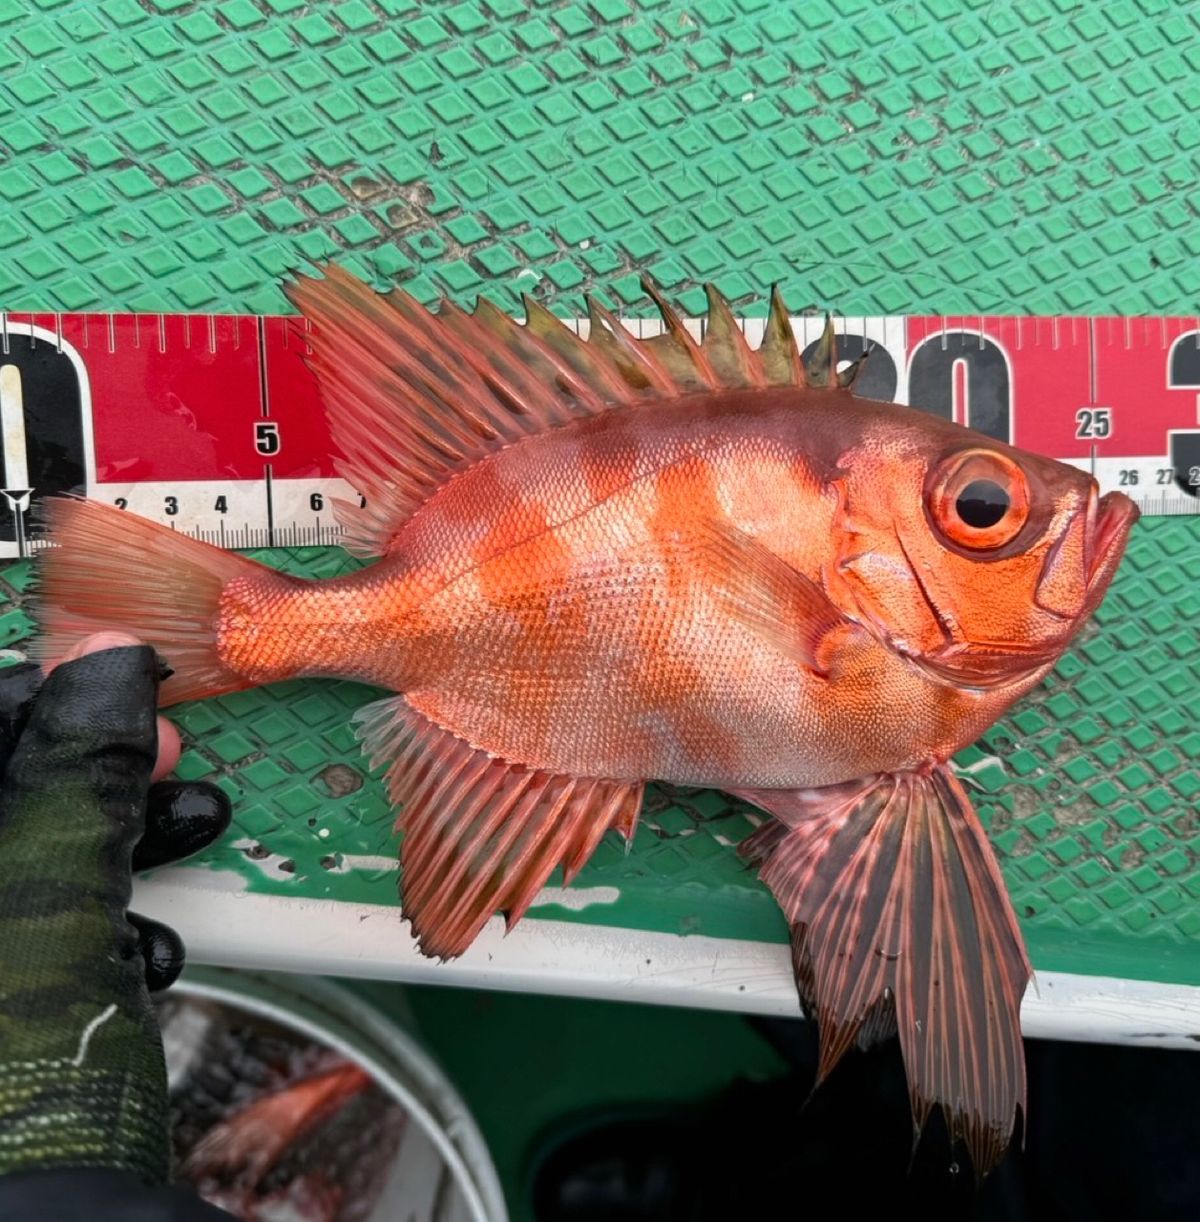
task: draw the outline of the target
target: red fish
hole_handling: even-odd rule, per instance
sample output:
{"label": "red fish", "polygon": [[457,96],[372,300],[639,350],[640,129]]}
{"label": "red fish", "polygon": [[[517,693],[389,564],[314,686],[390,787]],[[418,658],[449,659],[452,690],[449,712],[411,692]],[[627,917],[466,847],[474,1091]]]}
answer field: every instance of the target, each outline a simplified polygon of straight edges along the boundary
{"label": "red fish", "polygon": [[332,1115],[350,1099],[372,1085],[369,1075],[357,1065],[349,1062],[338,1064],[258,1098],[234,1116],[211,1129],[189,1154],[183,1169],[194,1178],[235,1171],[249,1176],[251,1183],[257,1183],[276,1163],[288,1147]]}
{"label": "red fish", "polygon": [[[260,1185],[290,1147],[334,1115],[349,1101],[372,1085],[371,1077],[357,1064],[343,1062],[262,1096],[213,1128],[192,1149],[180,1168],[182,1175],[202,1188],[205,1199],[244,1218],[283,1216],[320,1220],[336,1218],[343,1194],[341,1187],[327,1182],[318,1171],[296,1178],[267,1197],[259,1197]],[[288,1207],[288,1213],[271,1212],[271,1206]]]}
{"label": "red fish", "polygon": [[448,958],[465,950],[493,912],[518,921],[557,865],[571,879],[610,829],[631,837],[647,779],[737,793],[775,817],[746,846],[791,923],[799,992],[821,1027],[823,1077],[852,1043],[899,1031],[918,1126],[936,1102],[985,1172],[1006,1148],[1025,1097],[1018,1011],[1031,969],[987,839],[948,761],[1047,673],[1107,591],[1138,510],[1124,495],[1102,497],[1088,474],[983,437],[924,412],[853,397],[854,368],[838,372],[831,328],[806,369],[783,304],[775,295],[762,347],[752,351],[715,291],[701,344],[662,300],[663,335],[639,342],[595,303],[586,342],[532,301],[523,327],[484,301],[470,315],[446,303],[433,316],[400,291],[384,296],[333,268],[291,286],[292,299],[315,326],[313,361],[347,479],[366,499],[339,512],[355,549],[380,561],[349,578],[297,580],[98,503],[61,499],[48,507],[51,548],[41,552],[42,655],[53,660],[81,634],[118,627],[154,644],[176,672],[163,686],[164,704],[302,676],[350,676],[400,693],[362,711],[360,732],[400,811],[403,906],[425,953]]}

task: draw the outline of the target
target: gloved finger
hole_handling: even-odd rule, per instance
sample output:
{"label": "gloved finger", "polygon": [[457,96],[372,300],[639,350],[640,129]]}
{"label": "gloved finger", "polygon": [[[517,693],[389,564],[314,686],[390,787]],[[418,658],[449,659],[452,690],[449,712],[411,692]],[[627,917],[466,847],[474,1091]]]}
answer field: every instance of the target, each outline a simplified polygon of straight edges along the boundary
{"label": "gloved finger", "polygon": [[185,959],[185,947],[177,932],[164,924],[130,911],[126,918],[138,934],[137,948],[142,956],[147,987],[151,993],[161,992],[175,982],[181,973]]}
{"label": "gloved finger", "polygon": [[184,859],[213,843],[228,828],[231,818],[231,805],[228,796],[217,786],[207,782],[161,781],[151,786],[147,802],[145,833],[133,851],[133,870],[141,871]]}
{"label": "gloved finger", "polygon": [[[131,634],[115,631],[105,631],[82,638],[70,647],[58,661],[48,668],[48,674],[59,665],[104,649],[139,645],[143,643]],[[159,780],[168,775],[178,763],[182,749],[178,730],[167,719],[160,716],[157,720],[158,742],[158,752],[152,775],[152,780]],[[160,681],[167,676],[160,672],[159,677]]]}
{"label": "gloved finger", "polygon": [[145,800],[157,749],[156,714],[158,660],[149,645],[107,649],[60,664],[44,681],[4,775],[2,808],[6,823],[22,828],[20,834],[31,842],[44,841],[49,853],[62,853],[77,838],[81,868],[87,861],[83,846],[93,835],[109,843],[109,852],[117,851],[116,866],[123,856],[126,870],[133,845],[142,833]]}
{"label": "gloved finger", "polygon": [[43,681],[42,671],[35,663],[22,663],[0,669],[0,774],[2,774],[25,726],[32,703]]}
{"label": "gloved finger", "polygon": [[157,719],[157,755],[152,774],[152,781],[160,781],[170,773],[178,764],[182,751],[182,745],[178,729],[161,714]]}

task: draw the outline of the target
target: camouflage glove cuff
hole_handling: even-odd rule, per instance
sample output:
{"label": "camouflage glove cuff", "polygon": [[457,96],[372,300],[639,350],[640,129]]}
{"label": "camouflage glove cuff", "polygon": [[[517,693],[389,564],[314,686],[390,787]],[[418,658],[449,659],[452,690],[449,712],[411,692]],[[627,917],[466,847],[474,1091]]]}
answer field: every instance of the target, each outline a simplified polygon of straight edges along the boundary
{"label": "camouflage glove cuff", "polygon": [[[172,979],[182,964],[182,947],[174,933],[153,923],[127,920],[132,867],[176,859],[213,838],[229,819],[227,802],[210,794],[204,829],[180,816],[181,797],[196,787],[162,787],[147,833],[147,814],[156,749],[156,698],[160,667],[152,649],[142,646],[103,650],[58,666],[34,698],[38,674],[31,666],[0,673],[0,751],[9,752],[0,793],[0,1173],[58,1167],[125,1168],[147,1182],[163,1182],[168,1175],[168,1124],[162,1051],[146,978],[158,987]],[[134,849],[146,831],[146,861],[137,862]]]}

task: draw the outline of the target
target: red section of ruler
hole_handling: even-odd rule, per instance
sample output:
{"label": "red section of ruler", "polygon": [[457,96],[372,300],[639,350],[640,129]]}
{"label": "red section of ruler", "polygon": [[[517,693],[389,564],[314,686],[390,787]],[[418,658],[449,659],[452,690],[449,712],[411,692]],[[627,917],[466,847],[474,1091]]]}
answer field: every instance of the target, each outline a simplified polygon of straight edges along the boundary
{"label": "red section of ruler", "polygon": [[[261,480],[268,463],[275,478],[333,475],[329,435],[315,380],[303,362],[304,345],[297,341],[296,319],[245,316],[93,314],[8,314],[9,324],[32,324],[44,333],[32,343],[63,342],[75,350],[87,370],[98,482]],[[263,453],[254,427],[265,418],[277,422],[279,445],[274,453]],[[22,335],[13,342],[32,342]]]}
{"label": "red section of ruler", "polygon": [[274,316],[263,318],[267,383],[267,406],[270,418],[279,423],[280,450],[270,459],[274,478],[333,476],[332,445],[327,421],[314,377],[304,362],[306,352],[304,322],[295,318]]}
{"label": "red section of ruler", "polygon": [[142,316],[116,315],[62,316],[62,338],[76,347],[87,367],[92,399],[97,478],[103,482],[229,478],[261,478],[262,463],[253,449],[250,423],[259,413],[257,320],[245,316]]}
{"label": "red section of ruler", "polygon": [[[41,330],[35,341],[23,336],[16,342],[60,342],[71,346],[86,368],[91,401],[97,479],[101,482],[260,480],[269,472],[276,479],[333,476],[330,436],[315,380],[305,364],[304,323],[296,318],[198,315],[12,314],[6,316],[9,324],[32,323]],[[1003,352],[1010,386],[1009,412],[1016,445],[1057,458],[1166,455],[1168,430],[1194,429],[1199,425],[1200,372],[1175,385],[1169,374],[1176,345],[1200,342],[1200,319],[1032,318],[964,316],[906,318],[907,351],[893,355],[910,366],[923,347],[949,336],[969,366],[974,336]],[[1112,426],[1105,435],[1081,435],[1078,414],[1082,408],[1110,408]],[[971,382],[955,357],[953,376],[955,419],[967,423]],[[1186,365],[1200,371],[1200,358]],[[268,438],[259,430],[270,421]]]}
{"label": "red section of ruler", "polygon": [[[1075,413],[1079,407],[1090,404],[1089,335],[1087,319],[977,317],[910,317],[907,329],[910,365],[919,347],[938,344],[943,334],[978,334],[988,343],[997,346],[1006,358],[1010,381],[1011,423],[1015,446],[1063,459],[1087,453],[1087,443],[1075,441]],[[955,421],[967,425],[964,380],[956,379]]]}
{"label": "red section of ruler", "polygon": [[[1132,318],[1034,318],[959,316],[907,318],[908,362],[923,344],[938,344],[942,335],[979,334],[1006,354],[1011,381],[1013,438],[1016,446],[1059,459],[1112,456],[1164,454],[1167,429],[1197,426],[1196,404],[1200,388],[1170,385],[1170,359],[1174,343],[1200,340],[1200,320],[1194,317]],[[1107,437],[1081,435],[1076,414],[1080,408],[1109,407],[1113,423]],[[961,384],[957,386],[955,420],[964,424],[965,393]]]}
{"label": "red section of ruler", "polygon": [[1197,318],[1101,318],[1094,320],[1098,403],[1114,405],[1113,433],[1107,444],[1114,454],[1151,454],[1160,452],[1167,430],[1199,426],[1200,385],[1171,386],[1171,359],[1177,343],[1193,345],[1200,341],[1200,329]]}

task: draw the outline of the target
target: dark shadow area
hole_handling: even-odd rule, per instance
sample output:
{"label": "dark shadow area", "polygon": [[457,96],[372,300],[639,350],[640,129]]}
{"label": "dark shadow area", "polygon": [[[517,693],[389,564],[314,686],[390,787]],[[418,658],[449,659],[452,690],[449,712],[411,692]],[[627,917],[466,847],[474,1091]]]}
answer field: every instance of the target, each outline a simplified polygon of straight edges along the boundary
{"label": "dark shadow area", "polygon": [[1194,1222],[1200,1214],[1200,1057],[1190,1052],[1028,1041],[1030,1121],[1023,1151],[1017,1142],[993,1175],[977,1188],[966,1155],[952,1150],[939,1116],[935,1115],[910,1158],[911,1120],[897,1043],[848,1056],[823,1087],[808,1098],[817,1059],[812,1025],[798,1021],[748,1020],[784,1057],[791,1070],[764,1082],[737,1081],[704,1103],[678,1107],[662,1105],[579,1115],[544,1146],[534,1175],[533,1215],[538,1222],[598,1222],[621,1219],[700,1222],[809,1216],[823,1202],[842,1218],[907,1216],[1006,1222]]}

